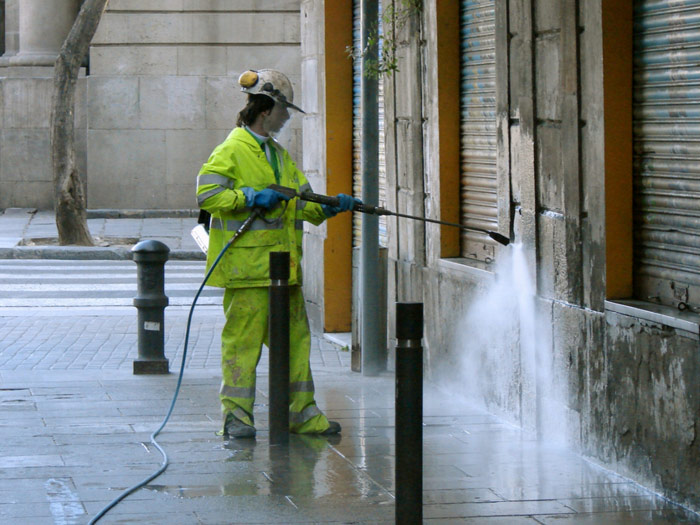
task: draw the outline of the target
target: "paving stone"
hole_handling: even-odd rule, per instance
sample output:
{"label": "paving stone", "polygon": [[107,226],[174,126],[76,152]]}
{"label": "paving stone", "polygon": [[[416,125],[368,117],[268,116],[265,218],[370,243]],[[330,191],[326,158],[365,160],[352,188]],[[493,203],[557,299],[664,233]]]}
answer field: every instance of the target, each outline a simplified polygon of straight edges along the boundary
{"label": "paving stone", "polygon": [[44,501],[43,502],[23,503],[0,504],[0,518],[5,523],[19,523],[19,520],[27,520],[24,522],[38,523],[37,518],[50,518],[52,524],[54,523],[48,502]]}
{"label": "paving stone", "polygon": [[[482,516],[477,518],[466,518],[460,519],[459,523],[470,525],[529,525],[540,524],[542,523],[531,517],[515,516],[502,517]],[[445,519],[424,519],[424,522],[431,524],[454,524],[455,520],[452,518],[447,518]]]}
{"label": "paving stone", "polygon": [[424,514],[426,518],[451,518],[456,519],[495,516],[509,517],[514,516],[527,516],[545,514],[572,514],[576,512],[557,501],[540,501],[502,502],[488,502],[447,504],[425,505]]}
{"label": "paving stone", "polygon": [[680,509],[674,510],[648,511],[619,512],[609,513],[581,513],[566,515],[537,516],[537,521],[544,525],[568,524],[585,525],[643,525],[647,524],[662,525],[676,525],[682,523],[698,523],[698,516]]}
{"label": "paving stone", "polygon": [[63,458],[59,455],[21,455],[19,456],[4,456],[0,457],[0,469],[9,469],[17,467],[25,468],[30,467],[40,467],[61,466],[65,465]]}

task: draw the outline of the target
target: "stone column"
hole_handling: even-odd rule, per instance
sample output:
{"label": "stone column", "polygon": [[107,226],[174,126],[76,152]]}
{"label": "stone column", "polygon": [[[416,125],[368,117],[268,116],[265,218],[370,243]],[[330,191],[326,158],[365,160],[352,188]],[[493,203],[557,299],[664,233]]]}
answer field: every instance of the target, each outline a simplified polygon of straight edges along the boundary
{"label": "stone column", "polygon": [[4,26],[5,34],[5,44],[4,57],[12,56],[17,54],[19,47],[19,0],[5,0],[5,22]]}
{"label": "stone column", "polygon": [[19,49],[16,55],[10,58],[10,66],[53,66],[62,45],[72,26],[80,6],[80,0],[22,0],[19,4]]}
{"label": "stone column", "polygon": [[[50,118],[52,107],[54,65],[61,47],[73,24],[82,0],[5,0],[5,32],[6,42],[5,53],[0,59],[0,108],[2,132],[0,136],[0,188],[0,207],[31,207],[50,210],[53,206],[53,176],[50,151]],[[75,112],[76,163],[82,178],[86,173],[86,79],[82,68],[76,89]],[[32,171],[21,170],[27,158],[32,160]]]}

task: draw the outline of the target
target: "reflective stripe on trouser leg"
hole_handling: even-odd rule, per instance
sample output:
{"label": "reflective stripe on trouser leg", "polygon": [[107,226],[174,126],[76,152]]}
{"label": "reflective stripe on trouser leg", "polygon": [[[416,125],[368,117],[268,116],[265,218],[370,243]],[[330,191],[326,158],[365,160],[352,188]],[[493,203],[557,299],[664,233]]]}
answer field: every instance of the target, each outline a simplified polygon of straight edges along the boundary
{"label": "reflective stripe on trouser leg", "polygon": [[[247,424],[253,424],[253,408],[255,389],[256,368],[261,354],[261,343],[267,343],[268,288],[246,288],[242,289],[225,289],[223,302],[226,321],[222,334],[222,385],[220,395],[223,414],[232,413]],[[293,432],[304,433],[322,432],[329,426],[327,418],[317,409],[314,399],[314,390],[309,361],[311,339],[301,286],[291,286],[290,291],[290,428]],[[241,417],[237,409],[242,409],[248,417]]]}
{"label": "reflective stripe on trouser leg", "polygon": [[248,425],[254,425],[253,408],[255,398],[256,368],[260,358],[262,343],[266,340],[267,326],[267,309],[268,297],[266,288],[250,288],[246,289],[225,289],[223,303],[226,320],[222,333],[222,382],[220,397],[224,419],[229,412]]}
{"label": "reflective stripe on trouser leg", "polygon": [[327,419],[316,406],[314,398],[314,386],[309,362],[311,338],[301,286],[295,286],[290,288],[290,431],[298,433],[317,433],[326,430],[329,424]]}

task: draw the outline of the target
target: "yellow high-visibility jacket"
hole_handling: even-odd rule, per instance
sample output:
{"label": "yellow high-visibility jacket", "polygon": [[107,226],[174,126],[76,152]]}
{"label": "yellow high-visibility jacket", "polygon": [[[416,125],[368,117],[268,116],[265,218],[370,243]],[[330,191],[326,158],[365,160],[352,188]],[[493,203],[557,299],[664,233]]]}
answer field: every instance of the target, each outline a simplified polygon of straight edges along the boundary
{"label": "yellow high-visibility jacket", "polygon": [[[226,140],[215,149],[200,171],[197,182],[197,197],[199,206],[211,214],[209,245],[207,259],[207,272],[222,249],[251,212],[251,208],[247,207],[245,194],[250,189],[258,191],[276,183],[275,175],[260,145],[246,129],[237,127],[229,135]],[[327,218],[320,205],[294,198],[285,206],[284,201],[264,215],[265,220],[256,219],[250,230],[242,234],[227,251],[206,283],[211,286],[230,288],[263,287],[269,286],[269,253],[273,251],[288,251],[290,255],[290,285],[302,284],[301,267],[303,221],[308,221],[315,225],[320,224]],[[280,184],[302,192],[311,189],[307,179],[292,160],[287,151],[276,142],[272,142],[279,160]]]}

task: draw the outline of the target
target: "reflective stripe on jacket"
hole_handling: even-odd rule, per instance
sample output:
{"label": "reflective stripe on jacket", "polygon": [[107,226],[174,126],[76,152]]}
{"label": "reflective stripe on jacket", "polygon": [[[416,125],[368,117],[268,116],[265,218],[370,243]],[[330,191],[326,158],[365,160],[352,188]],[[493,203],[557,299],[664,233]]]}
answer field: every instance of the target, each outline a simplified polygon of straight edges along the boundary
{"label": "reflective stripe on jacket", "polygon": [[[209,248],[207,258],[207,271],[220,252],[252,210],[246,206],[245,192],[250,189],[258,191],[276,183],[273,170],[258,142],[244,128],[235,128],[223,143],[216,148],[201,169],[197,181],[197,198],[200,207],[211,213]],[[303,221],[308,221],[315,225],[322,223],[326,217],[319,204],[292,199],[287,205],[283,202],[264,215],[265,221],[259,218],[254,222],[250,230],[240,236],[228,250],[206,283],[212,286],[232,288],[269,286],[269,253],[273,251],[290,251],[290,275],[289,284],[301,284],[301,269]],[[280,162],[280,184],[302,191],[311,189],[308,182],[284,148],[274,142]]]}

